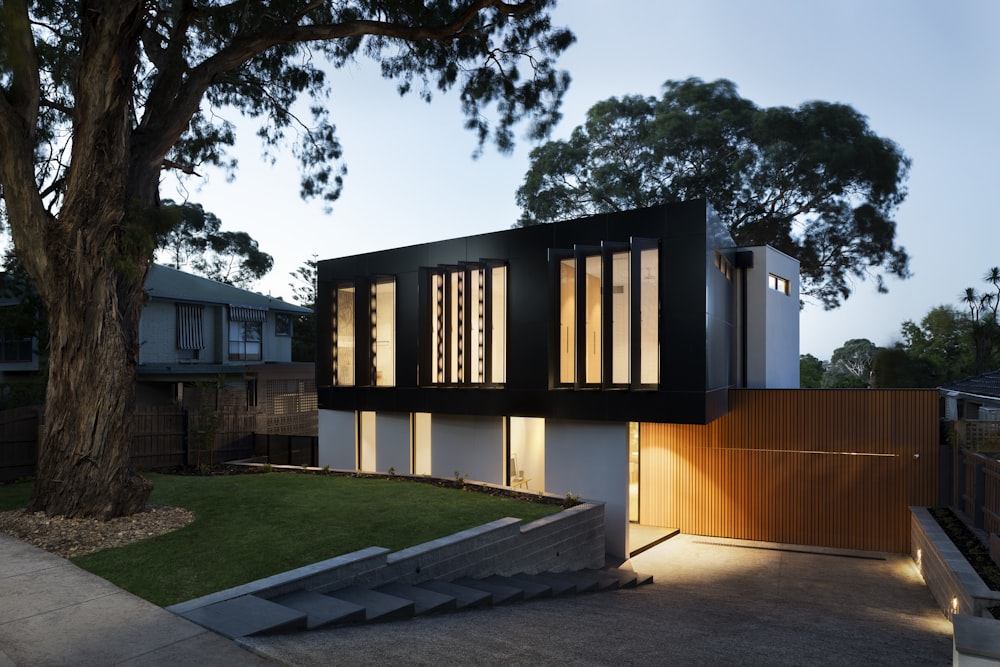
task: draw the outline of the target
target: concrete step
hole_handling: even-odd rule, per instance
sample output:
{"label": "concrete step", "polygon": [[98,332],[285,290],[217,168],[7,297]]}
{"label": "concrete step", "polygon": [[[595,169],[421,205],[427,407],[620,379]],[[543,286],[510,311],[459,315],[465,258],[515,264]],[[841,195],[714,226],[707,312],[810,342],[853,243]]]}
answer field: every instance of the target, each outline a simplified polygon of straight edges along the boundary
{"label": "concrete step", "polygon": [[550,589],[552,596],[558,596],[577,593],[577,583],[564,577],[555,576],[551,573],[529,574],[521,573],[515,576],[518,579],[544,586]]}
{"label": "concrete step", "polygon": [[414,613],[418,615],[456,610],[457,606],[457,601],[455,597],[421,587],[396,582],[392,582],[373,589],[376,591],[412,601],[415,606]]}
{"label": "concrete step", "polygon": [[492,600],[494,605],[501,605],[520,601],[524,599],[524,590],[507,584],[490,582],[486,579],[478,579],[467,577],[455,579],[452,583],[471,588],[485,591],[492,595]]}
{"label": "concrete step", "polygon": [[306,613],[308,617],[308,630],[335,624],[351,623],[364,621],[366,616],[365,607],[357,604],[312,591],[300,590],[271,599],[272,602]]}
{"label": "concrete step", "polygon": [[306,629],[308,626],[306,613],[251,595],[245,595],[187,611],[181,615],[189,620],[230,638],[235,638],[258,634]]}
{"label": "concrete step", "polygon": [[453,597],[456,601],[456,610],[492,605],[493,597],[491,593],[478,588],[472,588],[451,582],[436,580],[432,580],[415,584],[419,587]]}
{"label": "concrete step", "polygon": [[349,602],[365,608],[365,622],[403,619],[413,617],[415,606],[413,601],[358,586],[349,586],[326,593],[331,597]]}
{"label": "concrete step", "polygon": [[523,598],[525,601],[537,598],[551,597],[553,594],[553,590],[551,586],[515,576],[511,577],[498,575],[492,575],[483,579],[483,581],[503,585],[520,589],[523,591]]}

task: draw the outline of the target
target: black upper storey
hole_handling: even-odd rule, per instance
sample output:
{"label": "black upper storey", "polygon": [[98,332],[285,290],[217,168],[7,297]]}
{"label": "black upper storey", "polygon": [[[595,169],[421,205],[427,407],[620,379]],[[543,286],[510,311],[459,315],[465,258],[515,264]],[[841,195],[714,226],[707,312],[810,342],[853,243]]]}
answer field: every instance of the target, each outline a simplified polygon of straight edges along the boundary
{"label": "black upper storey", "polygon": [[[558,419],[679,423],[708,423],[727,411],[727,388],[732,384],[733,332],[733,283],[714,266],[716,250],[731,259],[735,248],[732,240],[704,201],[699,200],[436,242],[322,261],[318,265],[318,337],[317,382],[320,409],[546,417]],[[660,382],[657,390],[555,388],[554,383],[558,312],[554,309],[556,285],[549,264],[549,249],[571,250],[576,246],[600,246],[602,242],[627,244],[633,239],[656,239],[659,243],[659,282]],[[420,304],[427,299],[420,281],[421,267],[447,266],[496,259],[507,264],[507,381],[502,387],[421,385],[418,381],[421,347]],[[373,279],[393,275],[396,284],[395,387],[367,387],[367,373],[359,373],[358,386],[332,386],[331,295],[338,283],[354,282],[362,294]],[[370,343],[367,299],[360,298],[356,308],[356,368],[364,368]]]}

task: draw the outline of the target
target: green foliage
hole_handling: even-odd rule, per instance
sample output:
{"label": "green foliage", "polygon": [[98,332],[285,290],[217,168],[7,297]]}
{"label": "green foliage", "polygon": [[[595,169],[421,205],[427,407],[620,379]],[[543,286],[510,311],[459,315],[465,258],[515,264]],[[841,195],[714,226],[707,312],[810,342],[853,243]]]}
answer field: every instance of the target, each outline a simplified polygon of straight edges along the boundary
{"label": "green foliage", "polygon": [[825,370],[823,362],[812,354],[802,354],[800,357],[800,388],[820,388]]}
{"label": "green foliage", "polygon": [[[387,485],[380,479],[274,473],[270,475],[194,476],[151,475],[155,485],[151,501],[161,505],[183,507],[195,513],[196,520],[181,530],[130,545],[74,559],[74,563],[149,601],[165,606],[371,546],[399,550],[510,515],[528,521],[559,511],[559,506],[526,502],[482,493],[461,493],[433,485],[398,481]],[[0,487],[0,508],[3,502],[5,487]]]}
{"label": "green foliage", "polygon": [[[295,272],[290,273],[294,281],[288,284],[293,290],[292,299],[300,305],[315,310],[317,285],[317,266],[318,256],[314,253],[310,259],[305,260]],[[315,314],[296,316],[293,328],[292,341],[292,361],[314,362],[316,358],[316,337]]]}
{"label": "green foliage", "polygon": [[877,348],[869,339],[852,339],[847,341],[833,352],[829,365],[824,374],[822,384],[823,388],[868,388],[872,365],[872,360]]}
{"label": "green foliage", "polygon": [[804,294],[833,309],[851,294],[853,280],[873,277],[880,292],[885,290],[882,272],[901,278],[909,277],[907,252],[895,244],[894,212],[906,195],[903,184],[911,163],[896,144],[871,132],[865,117],[848,105],[810,101],[794,109],[783,107],[762,108],[739,96],[734,84],[724,79],[709,83],[694,78],[666,83],[661,99],[634,95],[600,101],[589,110],[585,124],[573,130],[569,140],[548,142],[531,151],[531,164],[516,198],[524,212],[520,224],[528,225],[591,214],[618,211],[672,201],[706,198],[728,226],[735,241],[742,245],[769,244],[800,260]]}
{"label": "green foliage", "polygon": [[[59,397],[69,429],[46,425],[35,507],[66,507],[59,499],[88,498],[83,514],[104,515],[107,507],[138,508],[142,505],[136,485],[112,484],[96,492],[87,486],[94,470],[55,465],[85,452],[103,479],[118,479],[130,453],[123,411],[93,410],[99,402],[66,400],[85,386],[100,386],[118,397],[130,393],[138,346],[138,314],[143,296],[140,283],[159,237],[170,230],[174,212],[162,211],[160,188],[167,175],[182,192],[205,164],[235,170],[226,150],[236,142],[236,113],[255,124],[267,160],[288,143],[301,168],[300,195],[329,203],[338,198],[346,170],[330,113],[328,72],[366,58],[376,62],[383,77],[395,81],[401,95],[412,91],[429,101],[434,92],[454,91],[480,151],[489,138],[502,152],[512,149],[514,125],[527,119],[530,138],[541,139],[556,122],[570,76],[555,69],[555,59],[574,42],[570,31],[552,26],[548,13],[556,0],[379,0],[232,2],[140,0],[88,0],[84,2],[0,2],[0,206],[21,260],[50,314],[60,313],[60,332],[94,330],[94,323],[118,323],[118,330],[101,331],[116,353],[85,345],[49,384],[48,395]],[[218,232],[222,260],[207,261],[204,271],[223,279],[240,280],[240,264],[225,259],[230,250],[266,261],[248,235]],[[96,289],[118,298],[92,298],[88,309],[72,308]],[[120,434],[114,439],[97,442],[106,433]]]}
{"label": "green foliage", "polygon": [[874,388],[910,388],[933,387],[940,384],[935,371],[927,361],[923,359],[910,354],[901,345],[888,348],[878,348],[872,356],[870,386]]}
{"label": "green foliage", "polygon": [[222,231],[220,219],[212,213],[205,211],[200,204],[186,202],[179,205],[170,200],[164,200],[159,213],[172,221],[167,231],[159,235],[157,246],[168,254],[168,265],[180,270],[189,270],[214,280],[246,289],[269,272],[273,264],[273,257],[259,249],[257,241],[244,232]]}

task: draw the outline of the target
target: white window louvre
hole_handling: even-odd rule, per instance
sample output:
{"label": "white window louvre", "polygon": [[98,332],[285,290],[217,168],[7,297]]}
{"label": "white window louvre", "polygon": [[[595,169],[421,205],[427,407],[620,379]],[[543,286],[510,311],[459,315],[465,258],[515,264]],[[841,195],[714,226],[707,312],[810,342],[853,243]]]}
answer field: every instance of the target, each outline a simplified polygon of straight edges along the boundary
{"label": "white window louvre", "polygon": [[248,306],[229,305],[229,319],[233,322],[249,322],[264,323],[266,320],[267,310]]}

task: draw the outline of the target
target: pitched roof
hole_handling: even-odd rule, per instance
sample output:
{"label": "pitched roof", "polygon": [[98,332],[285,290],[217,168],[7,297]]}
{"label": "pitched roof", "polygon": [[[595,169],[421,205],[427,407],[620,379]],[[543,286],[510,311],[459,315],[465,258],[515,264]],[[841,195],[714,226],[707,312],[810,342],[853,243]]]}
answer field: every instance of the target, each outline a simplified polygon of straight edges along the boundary
{"label": "pitched roof", "polygon": [[973,395],[995,398],[1000,398],[1000,370],[991,372],[957,381],[940,387],[944,391],[950,391]]}
{"label": "pitched roof", "polygon": [[154,264],[150,269],[145,284],[145,291],[150,299],[166,299],[200,303],[222,304],[263,308],[273,311],[297,314],[307,314],[312,312],[310,309],[286,302],[280,299],[260,294],[198,276],[165,266]]}

